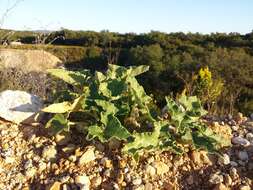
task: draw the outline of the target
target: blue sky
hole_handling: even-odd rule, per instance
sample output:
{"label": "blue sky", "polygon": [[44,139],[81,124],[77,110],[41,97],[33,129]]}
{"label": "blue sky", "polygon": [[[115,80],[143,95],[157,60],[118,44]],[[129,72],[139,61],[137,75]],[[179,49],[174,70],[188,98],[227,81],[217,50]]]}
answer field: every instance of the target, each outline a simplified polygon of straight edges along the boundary
{"label": "blue sky", "polygon": [[[198,32],[202,33],[219,32],[233,32],[248,33],[253,30],[253,0],[24,0],[24,2],[20,3],[8,16],[4,24],[4,28],[20,29],[43,29],[56,30],[62,27],[77,30],[91,30],[100,31],[106,29],[110,31],[123,33],[128,32],[143,33],[152,30],[167,32]],[[4,10],[15,0],[0,0],[0,18]]]}

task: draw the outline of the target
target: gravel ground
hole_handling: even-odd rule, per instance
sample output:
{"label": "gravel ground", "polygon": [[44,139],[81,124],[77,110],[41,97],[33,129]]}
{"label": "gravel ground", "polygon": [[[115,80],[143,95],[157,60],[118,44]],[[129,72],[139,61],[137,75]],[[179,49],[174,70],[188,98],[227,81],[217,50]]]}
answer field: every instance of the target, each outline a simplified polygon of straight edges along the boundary
{"label": "gravel ground", "polygon": [[87,143],[84,137],[74,133],[70,135],[64,134],[53,137],[49,137],[41,125],[31,126],[17,125],[4,121],[0,121],[0,189],[6,190],[19,189],[25,190],[32,189],[60,190],[113,189],[153,190],[164,189],[171,190],[175,189],[194,190],[203,189],[226,190],[230,189],[241,190],[249,190],[253,188],[251,180],[253,176],[253,118],[245,118],[241,113],[234,117],[219,118],[211,117],[205,118],[206,123],[215,130],[223,134],[226,138],[230,138],[233,146],[221,151],[222,156],[216,155],[211,155],[204,151],[189,151],[181,156],[174,155],[168,152],[148,154],[142,157],[138,164],[137,164],[130,158],[120,154],[118,150],[120,144],[115,141],[110,142],[107,147],[97,142]]}

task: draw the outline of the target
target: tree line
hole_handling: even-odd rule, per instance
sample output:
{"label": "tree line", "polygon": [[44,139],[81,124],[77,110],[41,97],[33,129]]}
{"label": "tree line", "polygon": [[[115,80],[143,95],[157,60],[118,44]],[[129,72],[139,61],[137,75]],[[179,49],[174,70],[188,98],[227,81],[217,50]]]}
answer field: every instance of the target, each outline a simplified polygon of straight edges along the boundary
{"label": "tree line", "polygon": [[[207,35],[196,33],[164,33],[156,31],[152,31],[144,34],[136,34],[132,33],[122,34],[105,31],[98,32],[90,31],[73,31],[64,29],[60,31],[43,33],[45,39],[43,43],[51,43],[55,45],[77,46],[81,46],[85,48],[85,54],[80,54],[80,58],[76,62],[72,60],[65,64],[73,68],[86,68],[94,70],[105,70],[108,63],[126,66],[135,65],[150,65],[150,71],[138,79],[144,85],[148,92],[156,97],[157,101],[162,103],[162,97],[169,94],[175,96],[187,88],[186,93],[202,96],[205,106],[215,113],[220,114],[232,113],[236,111],[241,111],[247,113],[253,112],[253,32],[244,35],[237,33],[214,33]],[[9,36],[9,40],[15,40],[19,39],[22,43],[29,44],[35,43],[38,32],[17,32],[13,35]],[[212,76],[210,79],[201,78],[200,70],[207,67]],[[197,89],[202,87],[202,94]],[[215,92],[207,88],[215,88]],[[6,32],[5,30],[1,30],[0,34]]]}

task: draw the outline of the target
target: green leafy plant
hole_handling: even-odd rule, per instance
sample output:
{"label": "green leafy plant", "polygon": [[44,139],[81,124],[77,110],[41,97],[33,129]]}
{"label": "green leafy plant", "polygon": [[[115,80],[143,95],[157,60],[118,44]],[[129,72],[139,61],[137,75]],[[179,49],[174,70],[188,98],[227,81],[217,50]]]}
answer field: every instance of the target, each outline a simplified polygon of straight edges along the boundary
{"label": "green leafy plant", "polygon": [[55,69],[49,70],[49,73],[60,78],[73,86],[73,91],[64,92],[59,101],[43,109],[44,112],[53,113],[54,115],[51,120],[47,123],[46,127],[50,128],[55,133],[68,132],[74,127],[83,132],[87,140],[98,140],[105,143],[115,138],[123,143],[122,152],[130,154],[136,158],[144,152],[157,150],[162,151],[168,150],[180,154],[184,152],[183,145],[189,143],[195,148],[204,148],[212,152],[216,150],[219,146],[226,145],[222,140],[200,121],[200,117],[207,113],[201,106],[200,101],[195,97],[187,97],[183,95],[176,101],[166,96],[167,105],[166,110],[170,117],[166,119],[162,117],[159,110],[151,97],[146,94],[144,89],[138,82],[135,77],[147,71],[150,67],[146,66],[131,67],[127,68],[110,64],[108,69],[105,73],[97,72],[93,75],[87,71],[77,72]]}

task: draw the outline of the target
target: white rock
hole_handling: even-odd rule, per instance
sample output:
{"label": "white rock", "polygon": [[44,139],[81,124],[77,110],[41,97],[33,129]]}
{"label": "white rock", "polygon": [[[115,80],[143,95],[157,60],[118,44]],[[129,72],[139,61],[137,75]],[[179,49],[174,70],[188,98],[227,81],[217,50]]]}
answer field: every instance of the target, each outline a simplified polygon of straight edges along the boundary
{"label": "white rock", "polygon": [[61,134],[57,134],[55,137],[55,140],[58,145],[67,145],[71,138],[70,134],[68,133],[59,133]]}
{"label": "white rock", "polygon": [[94,152],[94,148],[88,148],[88,149],[80,158],[78,164],[81,165],[88,163],[96,159]]}
{"label": "white rock", "polygon": [[247,161],[249,159],[248,154],[246,151],[239,151],[238,154],[238,158],[243,161]]}
{"label": "white rock", "polygon": [[223,182],[223,176],[221,175],[217,175],[219,174],[215,173],[211,175],[209,179],[209,182],[212,184],[218,184]]}
{"label": "white rock", "polygon": [[224,180],[226,185],[230,186],[230,184],[231,186],[233,181],[229,174],[226,174],[225,176],[225,180]]}
{"label": "white rock", "polygon": [[17,68],[23,71],[28,72],[34,72],[32,71],[39,72],[44,72],[48,69],[55,68],[60,66],[62,62],[60,59],[50,53],[47,52],[43,50],[31,50],[11,49],[1,49],[0,54],[0,66],[6,68]]}
{"label": "white rock", "polygon": [[246,165],[246,161],[239,160],[238,163],[239,165],[245,167]]}
{"label": "white rock", "polygon": [[36,96],[23,91],[17,91],[7,90],[0,93],[0,117],[4,119],[18,124],[23,122],[24,123],[28,123],[33,122],[35,114],[39,112],[43,105],[42,101]]}
{"label": "white rock", "polygon": [[145,190],[145,186],[142,184],[143,185],[139,185],[133,186],[132,190]]}
{"label": "white rock", "polygon": [[145,186],[145,190],[152,190],[153,188],[153,187],[152,183],[146,183]]}
{"label": "white rock", "polygon": [[218,158],[218,163],[221,165],[226,165],[230,164],[230,158],[228,154],[224,154]]}
{"label": "white rock", "polygon": [[230,161],[231,166],[236,167],[238,166],[238,163],[234,161]]}
{"label": "white rock", "polygon": [[169,172],[170,168],[167,164],[164,163],[159,161],[156,161],[152,163],[152,165],[156,170],[157,175],[162,175],[168,172]]}
{"label": "white rock", "polygon": [[5,160],[6,165],[7,164],[11,164],[15,162],[17,160],[13,157],[6,157]]}
{"label": "white rock", "polygon": [[251,190],[251,187],[247,185],[241,185],[239,188],[239,190]]}
{"label": "white rock", "polygon": [[145,168],[145,173],[146,173],[152,177],[155,176],[156,172],[156,170],[153,166],[149,165],[146,165]]}
{"label": "white rock", "polygon": [[75,177],[75,183],[79,186],[81,190],[89,190],[90,188],[89,189],[90,185],[90,181],[88,176],[82,175],[84,176],[79,176]]}
{"label": "white rock", "polygon": [[237,169],[236,168],[232,168],[229,172],[230,175],[233,180],[234,180],[239,177],[238,172],[237,174]]}
{"label": "white rock", "polygon": [[132,183],[134,185],[141,185],[142,183],[142,179],[141,178],[137,178],[133,180]]}
{"label": "white rock", "polygon": [[27,169],[25,173],[26,176],[30,178],[34,176],[35,175],[37,171],[36,168],[32,167],[32,168]]}
{"label": "white rock", "polygon": [[43,149],[42,154],[42,156],[45,160],[50,161],[54,161],[56,160],[57,152],[56,147],[52,145],[48,146],[47,146]]}
{"label": "white rock", "polygon": [[232,138],[232,143],[238,145],[240,145],[246,147],[250,145],[250,142],[246,139],[243,138],[239,136],[237,137]]}
{"label": "white rock", "polygon": [[239,126],[235,125],[234,125],[231,127],[233,131],[237,131],[239,128]]}
{"label": "white rock", "polygon": [[247,133],[246,135],[246,139],[252,142],[253,140],[253,133]]}

